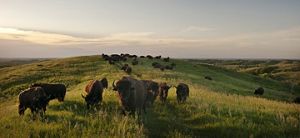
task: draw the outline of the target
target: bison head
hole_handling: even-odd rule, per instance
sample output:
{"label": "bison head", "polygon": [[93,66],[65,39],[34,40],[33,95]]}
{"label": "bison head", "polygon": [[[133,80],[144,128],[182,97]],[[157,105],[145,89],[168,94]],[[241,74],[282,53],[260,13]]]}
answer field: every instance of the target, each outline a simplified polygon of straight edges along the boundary
{"label": "bison head", "polygon": [[160,97],[164,99],[165,100],[167,98],[168,94],[168,92],[171,87],[169,86],[165,83],[161,83],[159,87],[159,93]]}
{"label": "bison head", "polygon": [[108,82],[106,78],[104,78],[100,81],[102,84],[103,88],[107,88],[108,86]]}
{"label": "bison head", "polygon": [[116,84],[114,83],[115,81],[113,83],[113,89],[114,91],[118,91],[118,94],[123,106],[127,107],[126,106],[128,105],[130,96],[132,92],[135,89],[132,86],[130,81],[128,80],[121,80],[116,83]]}

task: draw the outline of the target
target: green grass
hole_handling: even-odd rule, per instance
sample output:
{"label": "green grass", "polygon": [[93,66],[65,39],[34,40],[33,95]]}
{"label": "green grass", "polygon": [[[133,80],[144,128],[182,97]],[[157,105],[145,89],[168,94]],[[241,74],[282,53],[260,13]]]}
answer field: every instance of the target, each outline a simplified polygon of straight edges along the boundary
{"label": "green grass", "polygon": [[189,60],[195,63],[202,63],[209,64],[236,71],[241,72],[243,72],[259,76],[263,78],[269,78],[273,79],[293,85],[300,85],[300,61],[298,60]]}
{"label": "green grass", "polygon": [[[0,104],[0,137],[120,137],[300,137],[300,106],[295,104],[289,103],[293,98],[300,95],[298,86],[291,91],[287,84],[269,79],[265,79],[244,73],[239,73],[212,66],[202,65],[196,65],[192,62],[181,60],[170,60],[177,64],[176,69],[172,71],[166,71],[162,72],[151,67],[152,60],[142,59],[140,65],[133,67],[133,78],[140,74],[142,79],[151,79],[161,82],[167,82],[170,84],[176,84],[180,82],[185,82],[190,86],[191,92],[186,104],[177,104],[175,90],[174,88],[170,89],[168,100],[166,104],[162,104],[157,100],[152,108],[148,108],[147,114],[143,118],[143,122],[141,125],[135,118],[126,116],[126,117],[119,115],[119,110],[120,106],[116,92],[112,91],[111,86],[112,81],[119,79],[126,74],[115,66],[109,65],[98,56],[87,56],[62,59],[57,59],[22,65],[7,67],[0,69],[0,80],[1,90],[0,95],[1,99]],[[47,109],[45,119],[32,121],[30,111],[27,111],[24,117],[19,117],[17,111],[17,96],[19,92],[30,84],[35,82],[63,83],[67,85],[67,93],[65,102],[51,101]],[[86,110],[86,106],[81,96],[88,81],[92,79],[99,79],[103,77],[107,77],[109,81],[110,87],[104,91],[103,101],[101,105],[91,110]],[[259,86],[263,86],[266,90],[265,94],[261,97],[253,96],[253,90]],[[205,80],[203,76],[211,76],[213,81]]]}

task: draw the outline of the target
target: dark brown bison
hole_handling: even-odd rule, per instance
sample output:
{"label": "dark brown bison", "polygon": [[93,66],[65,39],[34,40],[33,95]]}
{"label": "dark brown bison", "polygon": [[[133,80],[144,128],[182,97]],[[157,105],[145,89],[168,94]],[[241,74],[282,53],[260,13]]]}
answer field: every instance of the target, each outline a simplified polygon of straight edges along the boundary
{"label": "dark brown bison", "polygon": [[256,89],[254,93],[256,95],[263,95],[264,93],[264,89],[261,87],[260,87]]}
{"label": "dark brown bison", "polygon": [[293,101],[294,103],[299,104],[300,104],[300,97],[296,97]]}
{"label": "dark brown bison", "polygon": [[164,63],[165,62],[169,62],[170,58],[168,56],[167,58],[163,58]]}
{"label": "dark brown bison", "polygon": [[121,80],[117,81],[117,82],[115,85],[113,81],[113,90],[118,91],[118,95],[120,99],[122,106],[122,112],[125,116],[126,112],[124,111],[128,111],[130,113],[128,114],[134,115],[137,110],[137,115],[141,115],[142,111],[146,112],[146,101],[147,91],[145,86],[143,82],[139,80],[129,77],[123,77]]}
{"label": "dark brown bison", "polygon": [[108,61],[110,57],[108,55],[104,54],[102,54],[102,58],[107,61],[107,59]]}
{"label": "dark brown bison", "polygon": [[161,56],[156,56],[155,59],[161,59]]}
{"label": "dark brown bison", "polygon": [[131,74],[132,73],[132,69],[128,64],[124,64],[121,68],[121,70],[124,70],[127,74]]}
{"label": "dark brown bison", "polygon": [[146,104],[149,105],[153,105],[153,104],[155,100],[158,95],[159,91],[159,84],[157,82],[150,80],[142,80],[146,86],[147,91]]}
{"label": "dark brown bison", "polygon": [[37,112],[42,111],[39,113],[43,113],[46,111],[46,107],[48,103],[47,96],[43,88],[41,87],[31,87],[23,91],[19,94],[19,102],[18,111],[19,115],[24,115],[25,110],[28,108],[30,108],[31,112],[34,114]]}
{"label": "dark brown bison", "polygon": [[204,78],[208,80],[212,80],[213,79],[209,76],[205,76]]}
{"label": "dark brown bison", "polygon": [[58,99],[59,102],[63,102],[65,97],[66,91],[66,86],[63,84],[56,84],[40,83],[35,83],[30,86],[32,87],[42,87],[44,90],[48,98],[48,102],[49,101],[53,99]]}
{"label": "dark brown bison", "polygon": [[[106,77],[100,81],[96,80],[90,81],[88,85],[87,85],[85,90],[87,93],[87,95],[85,96],[82,95],[82,96],[85,100],[87,104],[87,109],[91,108],[89,107],[97,104],[99,104],[99,102],[102,102],[102,97],[103,89],[104,89],[106,84],[104,84],[102,83],[106,81],[101,82],[103,81],[102,80],[106,79]],[[107,86],[106,87],[107,89]]]}
{"label": "dark brown bison", "polygon": [[176,88],[177,100],[178,103],[184,103],[189,95],[189,89],[188,85],[183,83],[179,83]]}
{"label": "dark brown bison", "polygon": [[168,94],[168,90],[170,89],[170,85],[169,87],[166,83],[161,83],[159,86],[159,93],[160,101],[165,102],[167,98]]}
{"label": "dark brown bison", "polygon": [[149,59],[153,59],[154,58],[150,55],[145,56]]}

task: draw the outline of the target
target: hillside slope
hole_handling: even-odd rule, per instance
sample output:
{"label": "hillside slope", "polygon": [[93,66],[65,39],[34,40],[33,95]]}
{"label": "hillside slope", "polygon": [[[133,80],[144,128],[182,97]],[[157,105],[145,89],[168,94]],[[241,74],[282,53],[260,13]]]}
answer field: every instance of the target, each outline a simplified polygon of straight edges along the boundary
{"label": "hillside slope", "polygon": [[[175,89],[170,89],[168,100],[167,104],[162,104],[157,100],[154,106],[148,109],[147,113],[143,119],[144,124],[140,125],[133,117],[124,117],[118,114],[118,110],[120,106],[117,97],[116,92],[112,91],[111,86],[112,81],[119,79],[126,74],[116,66],[110,65],[98,56],[87,56],[62,59],[57,59],[29,64],[10,67],[0,69],[0,84],[1,88],[0,95],[0,130],[1,132],[0,137],[26,137],[30,136],[37,137],[52,137],[56,136],[67,137],[119,136],[142,137],[184,137],[203,136],[226,137],[247,137],[251,136],[258,137],[264,136],[271,137],[300,137],[300,106],[289,102],[294,98],[300,95],[298,87],[292,89],[287,85],[277,81],[264,79],[248,74],[234,72],[215,67],[202,65],[196,65],[187,61],[181,60],[170,60],[177,64],[176,69],[172,71],[160,71],[151,67],[152,61],[147,59],[140,59],[141,64],[133,67],[133,77],[142,76],[138,79],[151,79],[160,82],[167,82],[174,85],[180,82],[184,82],[190,85],[191,90],[191,94],[186,104],[177,104],[175,100]],[[29,110],[24,117],[19,117],[17,113],[17,95],[23,89],[27,88],[30,84],[35,82],[64,83],[67,87],[67,93],[65,102],[61,103],[55,101],[51,101],[46,112],[45,120],[40,120],[32,121]],[[107,76],[110,85],[109,89],[104,91],[104,100],[100,107],[90,110],[86,110],[84,101],[80,95],[84,90],[85,85],[92,79],[99,79]],[[265,94],[261,97],[257,97],[253,96],[254,89],[260,86],[266,88]],[[204,76],[210,76],[214,79],[211,81],[204,79]]]}

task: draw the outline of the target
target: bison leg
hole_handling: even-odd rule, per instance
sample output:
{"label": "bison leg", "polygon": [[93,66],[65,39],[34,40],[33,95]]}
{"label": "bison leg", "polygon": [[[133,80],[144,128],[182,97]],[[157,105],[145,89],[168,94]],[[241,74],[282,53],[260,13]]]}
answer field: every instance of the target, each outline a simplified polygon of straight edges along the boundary
{"label": "bison leg", "polygon": [[26,109],[26,107],[24,105],[20,104],[18,108],[19,108],[19,109],[18,113],[19,111],[19,115],[24,115],[24,113]]}
{"label": "bison leg", "polygon": [[143,110],[145,114],[147,113],[146,110],[146,104],[143,105]]}
{"label": "bison leg", "polygon": [[90,105],[91,104],[87,103],[87,109],[90,109]]}

